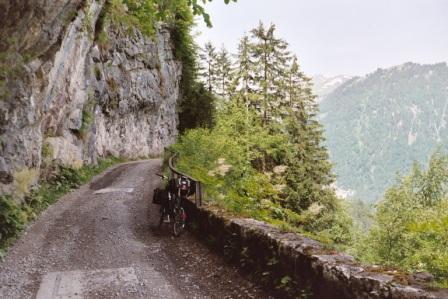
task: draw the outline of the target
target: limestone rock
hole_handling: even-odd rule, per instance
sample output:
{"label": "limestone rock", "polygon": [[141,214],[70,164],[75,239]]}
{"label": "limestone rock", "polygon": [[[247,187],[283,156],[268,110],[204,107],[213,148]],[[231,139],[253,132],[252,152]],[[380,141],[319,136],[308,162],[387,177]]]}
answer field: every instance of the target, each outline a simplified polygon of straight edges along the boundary
{"label": "limestone rock", "polygon": [[2,157],[0,157],[0,182],[5,183],[12,183],[13,179],[13,177],[12,177],[8,166],[4,158]]}
{"label": "limestone rock", "polygon": [[98,158],[113,155],[135,158],[159,154],[168,145],[174,142],[177,134],[177,117],[176,108],[179,97],[179,84],[182,70],[180,62],[175,60],[169,29],[161,26],[154,38],[145,37],[137,31],[131,34],[117,28],[105,30],[108,37],[108,50],[97,43],[94,35],[97,22],[104,7],[105,0],[33,0],[17,1],[7,0],[0,3],[0,52],[5,53],[12,65],[18,65],[5,82],[6,92],[0,100],[0,132],[1,136],[0,157],[0,193],[10,189],[14,173],[23,168],[40,168],[42,164],[43,139],[53,148],[46,160],[72,166],[81,163],[95,163]]}

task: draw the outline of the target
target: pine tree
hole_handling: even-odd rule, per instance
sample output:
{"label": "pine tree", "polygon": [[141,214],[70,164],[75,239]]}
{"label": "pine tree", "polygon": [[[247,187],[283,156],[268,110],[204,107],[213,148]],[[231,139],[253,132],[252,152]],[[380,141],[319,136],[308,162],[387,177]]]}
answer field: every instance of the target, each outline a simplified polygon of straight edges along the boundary
{"label": "pine tree", "polygon": [[215,92],[218,95],[223,98],[227,98],[229,97],[232,81],[232,62],[229,54],[225,47],[221,47],[223,48],[217,53],[215,69],[215,73],[217,82]]}
{"label": "pine tree", "polygon": [[211,42],[207,42],[199,55],[200,61],[200,76],[207,87],[209,92],[214,92],[217,85],[217,77],[216,72],[217,60],[217,56],[215,47],[213,46]]}
{"label": "pine tree", "polygon": [[305,107],[299,107],[303,102],[302,96],[304,84],[304,75],[301,71],[296,56],[294,56],[292,60],[291,66],[287,70],[285,86],[287,95],[285,98],[286,106],[291,109],[295,111]]}
{"label": "pine tree", "polygon": [[251,43],[249,38],[246,34],[240,41],[238,47],[238,51],[236,55],[236,60],[233,77],[232,90],[234,90],[237,101],[242,101],[246,107],[249,105],[249,96],[253,91],[254,83],[254,70],[255,64],[252,60],[251,53],[253,45]]}
{"label": "pine tree", "polygon": [[287,89],[287,94],[288,114],[286,127],[291,145],[291,150],[287,156],[288,169],[286,176],[288,187],[286,194],[288,207],[296,211],[303,211],[310,207],[311,204],[318,203],[329,208],[334,208],[334,203],[335,199],[333,193],[328,187],[334,182],[334,177],[331,170],[332,166],[329,160],[328,150],[322,145],[324,140],[323,133],[323,128],[317,120],[318,108],[312,89],[311,80],[302,73],[295,57],[288,71]]}
{"label": "pine tree", "polygon": [[212,127],[214,117],[216,101],[215,96],[207,90],[203,83],[197,82],[188,90],[188,92],[183,94],[183,101],[180,106],[178,115],[179,117],[179,129],[181,133],[189,129],[199,128],[208,128]]}
{"label": "pine tree", "polygon": [[251,33],[254,40],[254,45],[252,49],[252,56],[256,66],[258,66],[255,79],[259,84],[257,91],[260,97],[255,106],[260,112],[264,125],[266,125],[269,121],[278,117],[279,111],[281,104],[280,100],[284,95],[284,90],[283,86],[286,67],[290,59],[290,55],[287,49],[288,45],[286,41],[275,37],[275,25],[271,24],[267,29],[261,21],[258,27],[252,30]]}

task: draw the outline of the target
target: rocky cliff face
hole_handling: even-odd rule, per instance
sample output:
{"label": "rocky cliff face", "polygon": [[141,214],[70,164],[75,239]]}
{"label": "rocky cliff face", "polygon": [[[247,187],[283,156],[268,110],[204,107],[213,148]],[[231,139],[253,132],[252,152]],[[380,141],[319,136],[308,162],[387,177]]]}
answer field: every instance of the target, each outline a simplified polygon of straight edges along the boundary
{"label": "rocky cliff face", "polygon": [[[130,33],[119,26],[109,26],[101,40],[97,37],[100,15],[104,7],[104,1],[88,0],[53,0],[44,2],[40,0],[15,1],[10,0],[0,5],[0,80],[0,131],[1,135],[0,154],[0,193],[13,192],[19,175],[26,172],[35,176],[42,167],[51,164],[62,164],[76,167],[86,163],[95,163],[98,157],[110,155],[129,157],[140,157],[158,154],[168,145],[173,142],[177,134],[177,121],[176,106],[179,96],[179,84],[181,73],[181,63],[175,59],[168,28],[160,28],[153,39],[143,36],[138,32]],[[38,177],[26,178],[28,184],[32,184]]]}

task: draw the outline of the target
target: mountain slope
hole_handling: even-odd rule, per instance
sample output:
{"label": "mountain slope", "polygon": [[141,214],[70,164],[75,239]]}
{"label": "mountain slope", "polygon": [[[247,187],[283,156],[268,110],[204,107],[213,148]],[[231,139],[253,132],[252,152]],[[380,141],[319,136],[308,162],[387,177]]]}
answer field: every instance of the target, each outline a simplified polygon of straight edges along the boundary
{"label": "mountain slope", "polygon": [[403,173],[409,169],[415,159],[426,164],[429,154],[439,148],[446,148],[448,144],[448,66],[444,63],[425,65],[406,63],[406,64],[388,69],[379,69],[375,72],[364,77],[353,78],[336,89],[321,101],[321,120],[326,129],[327,145],[338,176],[338,186],[344,189],[351,189],[355,191],[355,196],[371,201],[380,198],[386,187],[393,183],[397,172]]}
{"label": "mountain slope", "polygon": [[351,76],[341,75],[329,77],[322,75],[317,75],[312,78],[314,89],[314,93],[319,97],[317,98],[321,99],[329,94],[344,83],[352,78]]}

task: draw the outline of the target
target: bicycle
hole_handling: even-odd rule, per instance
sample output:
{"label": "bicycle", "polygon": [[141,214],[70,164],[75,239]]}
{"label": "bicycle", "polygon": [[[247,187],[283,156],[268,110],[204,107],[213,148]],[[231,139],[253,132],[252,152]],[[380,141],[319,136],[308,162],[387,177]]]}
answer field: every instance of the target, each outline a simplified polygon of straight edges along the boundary
{"label": "bicycle", "polygon": [[[167,187],[165,191],[166,193],[166,197],[161,204],[160,217],[158,227],[161,228],[164,223],[168,223],[172,225],[172,229],[173,235],[177,237],[181,235],[185,231],[187,215],[182,205],[183,201],[185,200],[188,195],[190,187],[190,182],[188,178],[182,177],[177,178],[179,179],[170,179]],[[168,179],[165,176],[158,174],[157,175],[164,179]]]}

